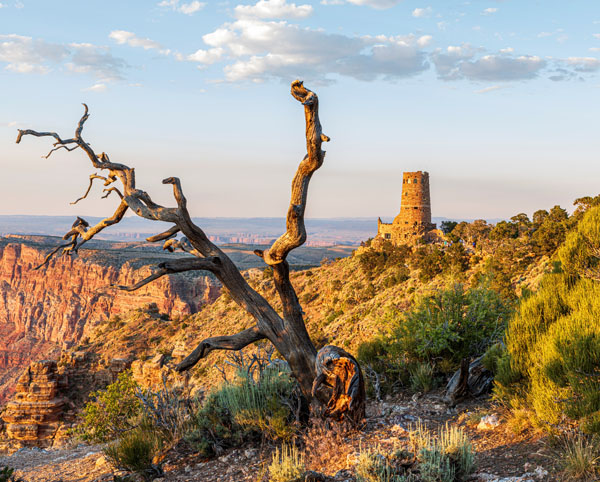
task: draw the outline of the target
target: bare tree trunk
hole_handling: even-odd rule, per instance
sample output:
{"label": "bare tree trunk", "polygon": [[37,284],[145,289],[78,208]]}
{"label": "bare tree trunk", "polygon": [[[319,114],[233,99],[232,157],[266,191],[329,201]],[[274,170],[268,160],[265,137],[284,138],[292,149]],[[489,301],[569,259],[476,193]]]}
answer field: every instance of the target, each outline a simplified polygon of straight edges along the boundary
{"label": "bare tree trunk", "polygon": [[[39,132],[31,130],[19,130],[17,144],[27,135],[55,138],[53,148],[46,157],[63,148],[70,151],[80,148],[86,153],[95,168],[107,172],[105,176],[95,173],[90,176],[87,192],[74,203],[87,197],[95,179],[104,180],[104,198],[114,193],[120,197],[121,202],[113,215],[92,226],[79,217],[73,224],[72,228],[63,238],[65,242],[49,253],[41,267],[48,263],[56,253],[73,254],[86,242],[108,226],[119,223],[129,208],[140,217],[172,223],[172,227],[164,232],[148,238],[149,242],[164,241],[163,249],[171,251],[179,249],[189,253],[190,257],[161,263],[150,276],[130,286],[114,286],[119,289],[133,291],[164,275],[193,270],[206,270],[212,272],[230,292],[232,299],[255,319],[256,325],[237,334],[208,338],[200,342],[196,349],[177,366],[180,371],[189,369],[213,350],[239,350],[256,341],[268,338],[287,361],[305,396],[310,399],[323,383],[331,387],[328,403],[328,414],[336,418],[348,418],[355,422],[364,416],[365,395],[363,378],[359,365],[352,356],[337,347],[326,347],[318,355],[305,327],[302,309],[290,280],[287,254],[307,240],[304,219],[309,183],[313,174],[323,163],[325,152],[321,150],[322,143],[330,140],[322,132],[318,111],[318,96],[306,88],[301,81],[295,80],[291,86],[291,95],[305,107],[307,154],[300,163],[292,183],[291,199],[286,218],[286,231],[267,251],[254,251],[273,269],[275,286],[282,303],[282,315],[278,314],[265,298],[251,288],[229,257],[207,237],[203,230],[192,222],[179,179],[173,177],[163,180],[163,184],[171,184],[177,207],[164,207],[154,203],[146,192],[136,187],[134,169],[123,164],[111,162],[106,153],[98,155],[82,137],[83,127],[89,116],[87,104],[72,139],[62,139],[56,132]],[[313,383],[318,374],[320,378],[313,391]],[[111,185],[118,181],[122,184],[121,189]],[[179,232],[184,236],[177,239]]]}

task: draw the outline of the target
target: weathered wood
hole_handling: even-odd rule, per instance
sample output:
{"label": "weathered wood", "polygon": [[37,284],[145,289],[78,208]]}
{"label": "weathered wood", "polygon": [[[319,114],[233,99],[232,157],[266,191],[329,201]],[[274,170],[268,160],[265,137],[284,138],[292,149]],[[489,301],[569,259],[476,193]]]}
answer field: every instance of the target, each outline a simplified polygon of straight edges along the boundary
{"label": "weathered wood", "polygon": [[363,376],[359,365],[354,357],[339,347],[328,345],[319,350],[316,363],[317,375],[313,383],[312,392],[314,397],[323,384],[332,389],[327,405],[325,415],[339,421],[347,421],[356,426],[365,418],[365,404],[366,394]]}
{"label": "weathered wood", "polygon": [[[331,386],[333,390],[327,406],[329,415],[337,419],[349,418],[355,421],[364,416],[364,384],[360,368],[355,359],[341,349],[329,347],[328,355],[317,359],[317,352],[305,327],[302,309],[290,280],[287,254],[306,241],[304,217],[310,180],[314,172],[322,166],[325,155],[320,146],[330,138],[323,134],[319,118],[317,95],[304,87],[301,81],[295,80],[291,86],[291,95],[304,106],[306,129],[307,154],[300,163],[292,182],[291,197],[286,219],[286,232],[276,240],[268,250],[255,252],[274,270],[274,283],[283,307],[281,316],[259,293],[252,289],[231,260],[220,248],[210,241],[202,229],[194,224],[189,213],[180,180],[174,177],[164,179],[163,184],[171,184],[177,207],[166,207],[156,204],[147,193],[137,187],[134,169],[124,164],[111,162],[107,153],[97,154],[82,137],[83,128],[90,115],[87,105],[72,138],[64,139],[54,132],[41,132],[20,129],[16,142],[21,143],[23,136],[50,137],[56,139],[46,158],[59,149],[71,151],[80,148],[86,153],[94,168],[108,173],[104,175],[91,174],[86,192],[76,202],[86,198],[95,179],[104,180],[105,197],[115,191],[122,201],[113,215],[92,226],[79,217],[64,238],[68,242],[60,245],[47,256],[42,265],[48,263],[56,253],[73,254],[86,242],[107,227],[120,222],[129,209],[142,218],[172,223],[172,228],[149,238],[149,242],[165,241],[163,248],[170,251],[179,249],[194,257],[162,263],[150,276],[130,286],[116,286],[115,288],[132,291],[166,274],[192,270],[210,270],[224,284],[234,301],[255,319],[256,325],[235,335],[213,337],[201,341],[195,350],[177,366],[180,371],[189,369],[215,349],[238,350],[256,341],[267,338],[287,361],[305,396],[310,400],[316,373],[326,376],[321,381]],[[121,189],[111,185],[117,181],[121,183]],[[176,239],[178,232],[184,237]]]}
{"label": "weathered wood", "polygon": [[469,359],[462,360],[460,369],[456,371],[449,381],[447,385],[444,397],[444,401],[452,406],[469,396],[479,396],[491,390],[493,383],[493,374],[482,365],[482,356],[469,363]]}

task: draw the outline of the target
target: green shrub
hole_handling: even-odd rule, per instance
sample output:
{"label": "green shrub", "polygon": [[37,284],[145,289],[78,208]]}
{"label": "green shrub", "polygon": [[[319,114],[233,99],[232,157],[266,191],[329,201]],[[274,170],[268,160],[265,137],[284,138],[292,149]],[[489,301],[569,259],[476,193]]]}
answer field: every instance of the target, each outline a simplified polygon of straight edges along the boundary
{"label": "green shrub", "polygon": [[429,362],[425,362],[421,363],[418,363],[409,369],[411,388],[415,391],[430,392],[436,385],[435,370],[435,366]]}
{"label": "green shrub", "polygon": [[419,361],[427,361],[433,359],[449,361],[448,367],[458,365],[462,359],[482,354],[491,345],[499,340],[504,330],[511,308],[497,293],[484,287],[466,290],[458,283],[451,288],[439,291],[422,299],[416,306],[397,321],[393,333],[397,353],[405,353],[412,359]]}
{"label": "green shrub", "polygon": [[391,393],[404,384],[408,383],[409,377],[409,373],[404,359],[396,354],[393,349],[391,340],[382,336],[378,336],[370,340],[362,343],[358,346],[357,355],[357,360],[362,367],[367,381],[367,395],[379,399],[383,396]]}
{"label": "green shrub", "polygon": [[404,467],[400,463],[403,459],[404,452],[397,452],[389,454],[381,453],[381,449],[362,450],[361,448],[356,467],[356,478],[357,482],[417,482],[418,478],[412,474],[408,473]]}
{"label": "green shrub", "polygon": [[[538,420],[546,424],[559,424],[567,418],[577,421],[581,428],[587,432],[600,433],[600,283],[596,274],[598,262],[597,253],[600,248],[600,208],[594,206],[583,216],[575,231],[570,233],[558,253],[562,268],[561,272],[545,274],[537,293],[522,302],[518,312],[509,323],[506,339],[511,369],[523,379],[517,384],[516,389],[528,394],[525,401],[533,410]],[[496,392],[509,392],[511,385],[497,381]]]}
{"label": "green shrub", "polygon": [[305,466],[304,456],[298,450],[295,445],[291,445],[283,444],[280,451],[278,447],[272,457],[272,461],[269,467],[269,478],[270,482],[304,482]]}
{"label": "green shrub", "polygon": [[364,274],[372,278],[379,275],[388,268],[393,268],[398,269],[403,267],[411,253],[411,248],[405,245],[395,246],[390,241],[384,241],[379,249],[369,249],[358,255],[359,264]]}
{"label": "green shrub", "polygon": [[83,422],[78,430],[84,440],[96,442],[104,442],[117,438],[123,433],[137,426],[138,418],[141,412],[141,402],[136,396],[136,391],[139,387],[129,371],[120,373],[116,381],[103,390],[97,391],[90,394],[91,399],[85,406],[83,410]]}
{"label": "green shrub", "polygon": [[249,438],[263,436],[272,440],[280,439],[289,440],[296,432],[291,406],[299,404],[296,394],[296,383],[291,377],[289,371],[273,367],[265,369],[256,379],[247,373],[239,371],[235,381],[223,384],[220,388],[210,393],[202,407],[195,415],[191,432],[186,438],[197,450],[206,455],[213,455],[217,446],[234,446]]}
{"label": "green shrub", "polygon": [[153,431],[137,428],[126,433],[116,441],[104,449],[105,454],[110,463],[118,469],[135,473],[140,475],[146,480],[152,480],[156,477],[162,474],[161,468],[153,463],[155,458],[159,454],[161,447],[161,442]]}
{"label": "green shrub", "polygon": [[414,434],[411,434],[411,440],[415,449],[422,482],[454,482],[467,480],[474,468],[474,460],[473,449],[468,437],[461,428],[445,425],[435,436],[431,434],[418,424]]}
{"label": "green shrub", "polygon": [[162,441],[171,447],[181,440],[192,424],[192,419],[199,406],[198,399],[189,397],[180,387],[168,386],[163,379],[163,387],[159,390],[136,390],[136,396],[141,403],[141,425],[148,427],[160,435]]}

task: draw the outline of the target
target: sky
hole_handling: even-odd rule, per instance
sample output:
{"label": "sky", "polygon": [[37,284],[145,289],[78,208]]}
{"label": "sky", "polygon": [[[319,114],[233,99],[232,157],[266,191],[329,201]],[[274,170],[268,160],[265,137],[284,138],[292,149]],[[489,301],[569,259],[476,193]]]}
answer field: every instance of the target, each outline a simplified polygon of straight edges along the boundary
{"label": "sky", "polygon": [[571,211],[574,198],[600,193],[600,0],[473,0],[469,1],[395,0],[296,0],[208,1],[170,0],[120,1],[0,0],[0,214],[111,215],[118,200],[101,198],[101,185],[95,186],[89,198],[74,206],[69,203],[82,195],[94,170],[82,151],[54,153],[48,160],[42,158],[51,148],[50,139],[26,137],[20,145],[14,143],[19,127],[55,132],[70,138],[87,102],[91,115],[82,134],[95,150],[136,168],[137,184],[161,204],[173,205],[170,189],[160,183],[164,177],[180,176],[192,216],[202,217],[283,217],[287,211],[291,180],[305,152],[303,107],[289,95],[289,83],[298,78],[319,95],[322,131],[331,137],[324,165],[311,179],[307,217],[393,217],[399,210],[403,171],[429,171],[433,215],[454,218],[504,218],[560,204]]}

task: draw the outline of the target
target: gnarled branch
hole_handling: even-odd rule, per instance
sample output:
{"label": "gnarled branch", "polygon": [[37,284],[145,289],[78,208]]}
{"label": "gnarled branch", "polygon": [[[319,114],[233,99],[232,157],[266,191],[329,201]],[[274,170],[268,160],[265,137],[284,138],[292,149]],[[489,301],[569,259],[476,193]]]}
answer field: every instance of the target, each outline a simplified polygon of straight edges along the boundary
{"label": "gnarled branch", "polygon": [[214,273],[219,271],[221,266],[221,262],[219,258],[211,257],[213,258],[186,258],[163,262],[157,265],[158,270],[153,273],[149,276],[131,286],[115,285],[111,285],[112,288],[116,288],[120,290],[131,292],[136,290],[161,277],[170,274],[196,270],[206,270]]}
{"label": "gnarled branch", "polygon": [[316,94],[305,88],[302,81],[297,80],[292,83],[291,92],[294,97],[304,105],[306,129],[307,154],[301,162],[292,183],[291,201],[286,218],[286,232],[276,240],[270,248],[264,252],[263,258],[268,265],[272,266],[282,262],[290,251],[304,243],[306,239],[306,233],[304,219],[309,183],[313,173],[322,165],[326,153],[320,149],[322,142],[331,140],[322,133],[318,110],[318,98]]}
{"label": "gnarled branch", "polygon": [[208,338],[202,341],[191,354],[186,357],[182,362],[177,365],[176,369],[180,372],[187,370],[197,364],[199,360],[207,356],[212,351],[217,349],[224,350],[240,350],[252,343],[266,338],[255,325],[237,334],[229,336],[220,336]]}

